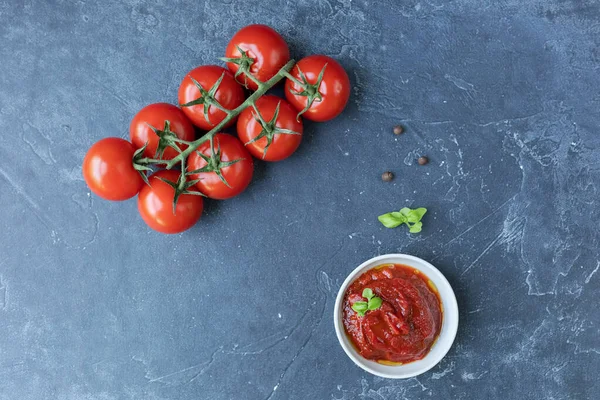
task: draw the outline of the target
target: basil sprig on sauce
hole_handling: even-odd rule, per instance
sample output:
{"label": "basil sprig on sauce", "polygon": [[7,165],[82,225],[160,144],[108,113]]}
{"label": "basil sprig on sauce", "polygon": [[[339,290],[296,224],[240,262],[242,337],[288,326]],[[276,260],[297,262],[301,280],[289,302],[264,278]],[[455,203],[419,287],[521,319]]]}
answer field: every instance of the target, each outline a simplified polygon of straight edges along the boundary
{"label": "basil sprig on sauce", "polygon": [[381,307],[382,303],[382,299],[379,297],[374,295],[373,291],[369,288],[365,288],[362,293],[362,297],[367,299],[367,301],[357,301],[351,306],[354,311],[361,317],[365,315],[367,311],[375,310]]}

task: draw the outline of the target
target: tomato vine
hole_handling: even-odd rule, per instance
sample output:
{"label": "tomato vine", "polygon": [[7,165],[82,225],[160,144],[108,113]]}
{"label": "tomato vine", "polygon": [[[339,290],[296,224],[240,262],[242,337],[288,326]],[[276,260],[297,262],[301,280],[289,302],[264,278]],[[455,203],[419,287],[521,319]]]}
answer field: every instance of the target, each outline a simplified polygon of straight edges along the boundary
{"label": "tomato vine", "polygon": [[[218,65],[201,65],[193,69],[183,78],[178,91],[178,104],[156,103],[144,107],[134,117],[129,127],[130,141],[117,138],[107,138],[95,143],[87,152],[82,165],[84,178],[90,189],[99,196],[111,200],[126,200],[138,194],[138,209],[143,219],[152,228],[163,233],[177,233],[189,228],[199,220],[203,207],[203,197],[220,200],[232,198],[243,192],[252,180],[254,168],[253,158],[269,161],[280,161],[290,156],[299,147],[304,130],[303,119],[320,122],[332,119],[344,110],[350,95],[350,83],[347,73],[337,61],[325,55],[311,55],[296,61],[291,59],[288,45],[280,34],[266,25],[254,24],[242,28],[232,37],[221,60],[226,63],[226,68]],[[265,93],[281,81],[285,81],[283,98]],[[237,136],[221,133],[222,129],[231,127],[236,120]],[[195,127],[206,132],[197,139]]]}
{"label": "tomato vine", "polygon": [[[154,158],[144,158],[134,157],[134,166],[143,176],[151,164],[162,165],[167,169],[171,169],[179,163],[182,173],[178,182],[172,182],[164,181],[175,189],[174,204],[173,203],[174,210],[178,197],[182,194],[196,194],[200,195],[202,193],[188,190],[197,182],[192,183],[187,181],[187,177],[198,171],[186,171],[186,160],[188,156],[199,148],[204,142],[208,141],[232,120],[236,118],[242,111],[248,107],[255,107],[255,102],[269,90],[285,77],[289,75],[289,72],[296,62],[292,59],[287,62],[272,78],[265,82],[261,82],[253,77],[253,81],[257,84],[258,89],[253,93],[240,105],[234,109],[230,110],[222,107],[214,97],[220,80],[208,92],[204,89],[201,90],[202,97],[194,101],[181,105],[183,106],[200,104],[204,104],[206,108],[211,105],[216,107],[226,113],[226,117],[209,131],[197,140],[190,142],[178,139],[174,134],[170,134],[168,121],[165,121],[165,130],[168,134],[159,135],[160,139],[159,149],[163,149],[168,146],[175,149],[180,153],[171,160],[165,160]],[[182,151],[177,144],[184,144],[188,147]],[[136,151],[136,156],[144,151]],[[209,98],[205,100],[202,100],[205,96]],[[198,86],[198,82],[193,82]],[[157,133],[162,131],[155,130]]]}

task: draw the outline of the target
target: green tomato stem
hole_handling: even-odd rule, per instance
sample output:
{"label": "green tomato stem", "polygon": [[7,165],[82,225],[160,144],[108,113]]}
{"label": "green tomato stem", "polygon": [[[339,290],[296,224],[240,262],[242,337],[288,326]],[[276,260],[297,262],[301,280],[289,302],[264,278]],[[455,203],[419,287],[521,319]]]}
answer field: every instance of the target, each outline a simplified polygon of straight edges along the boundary
{"label": "green tomato stem", "polygon": [[295,79],[288,73],[295,64],[295,60],[291,60],[278,71],[278,73],[266,82],[261,82],[257,80],[258,89],[252,94],[239,106],[232,110],[226,110],[227,116],[211,130],[198,139],[190,143],[188,148],[183,151],[177,156],[170,161],[158,160],[161,164],[166,164],[166,168],[169,169],[173,168],[177,163],[181,163],[193,152],[201,145],[212,138],[216,134],[229,122],[239,115],[246,108],[254,104],[256,100],[266,93],[272,87],[285,77],[292,79]]}
{"label": "green tomato stem", "polygon": [[264,83],[252,75],[249,71],[248,71],[244,73],[244,76],[253,81],[259,88],[261,84],[263,84]]}
{"label": "green tomato stem", "polygon": [[304,83],[300,81],[293,76],[287,71],[285,73],[284,71],[284,76],[303,88],[305,88],[305,87]]}
{"label": "green tomato stem", "polygon": [[136,163],[141,165],[156,164],[165,164],[165,165],[169,163],[169,160],[157,159],[145,157],[146,158],[142,158],[135,161]]}
{"label": "green tomato stem", "polygon": [[173,138],[172,140],[177,143],[186,145],[190,145],[192,142],[176,138]]}

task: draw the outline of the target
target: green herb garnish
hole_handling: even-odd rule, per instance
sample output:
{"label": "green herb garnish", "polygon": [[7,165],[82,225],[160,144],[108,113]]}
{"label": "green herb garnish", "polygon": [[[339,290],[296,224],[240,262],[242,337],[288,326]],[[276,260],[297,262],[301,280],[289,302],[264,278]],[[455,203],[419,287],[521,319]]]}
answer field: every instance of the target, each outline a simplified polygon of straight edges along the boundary
{"label": "green herb garnish", "polygon": [[365,298],[369,301],[358,301],[352,304],[352,309],[360,316],[364,316],[367,311],[375,310],[381,307],[382,303],[382,299],[374,295],[373,291],[369,288],[365,288],[361,296]]}
{"label": "green herb garnish", "polygon": [[419,233],[422,229],[422,223],[420,220],[427,211],[426,208],[411,209],[406,207],[399,210],[401,211],[387,213],[379,216],[378,219],[386,228],[394,228],[402,224],[406,224],[408,226],[411,233]]}

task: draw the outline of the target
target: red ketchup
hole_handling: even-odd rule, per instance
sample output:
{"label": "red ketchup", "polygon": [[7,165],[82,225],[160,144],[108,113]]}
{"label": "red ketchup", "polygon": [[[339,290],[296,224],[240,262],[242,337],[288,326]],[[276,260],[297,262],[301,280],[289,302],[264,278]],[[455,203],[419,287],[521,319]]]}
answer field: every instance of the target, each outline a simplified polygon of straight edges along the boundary
{"label": "red ketchup", "polygon": [[[367,359],[385,363],[407,363],[421,359],[427,355],[438,336],[442,325],[442,306],[437,291],[427,276],[413,268],[398,264],[386,264],[374,268],[364,273],[350,285],[345,294],[343,305],[343,322],[347,334],[360,354]],[[364,288],[370,288],[374,294],[382,299],[382,306],[375,310],[367,311],[363,317],[351,308],[356,301],[367,301],[362,296]]]}

